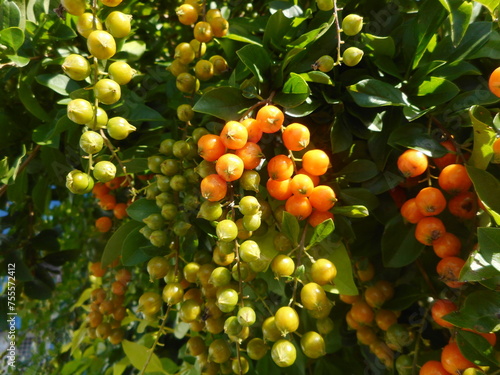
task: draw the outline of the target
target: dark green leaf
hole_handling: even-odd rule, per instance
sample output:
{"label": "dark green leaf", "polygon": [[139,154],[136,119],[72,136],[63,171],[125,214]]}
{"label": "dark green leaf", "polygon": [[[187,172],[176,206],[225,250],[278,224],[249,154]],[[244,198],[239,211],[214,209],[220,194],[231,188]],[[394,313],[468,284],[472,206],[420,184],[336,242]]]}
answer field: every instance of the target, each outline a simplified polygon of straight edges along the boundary
{"label": "dark green leaf", "polygon": [[386,56],[390,58],[394,57],[395,51],[395,44],[393,38],[389,36],[387,37],[382,37],[366,33],[361,33],[361,39],[363,42],[363,49],[364,49],[372,53],[376,56]]}
{"label": "dark green leaf", "polygon": [[365,206],[361,205],[354,205],[352,206],[334,206],[332,209],[332,213],[335,215],[341,215],[354,218],[361,218],[369,216],[369,212],[367,208]]}
{"label": "dark green leaf", "polygon": [[148,169],[147,158],[134,158],[134,159],[126,161],[123,162],[124,166],[125,166],[128,173],[137,173],[142,172]]}
{"label": "dark green leaf", "polygon": [[449,14],[449,17],[452,29],[451,37],[454,46],[457,46],[461,41],[469,25],[472,14],[473,4],[465,1],[457,0],[440,0],[441,3],[445,8]]}
{"label": "dark green leaf", "polygon": [[[122,347],[125,354],[135,368],[142,371],[146,364],[146,360],[150,357],[150,349],[143,345],[138,344],[138,343],[126,340],[122,340]],[[165,374],[160,360],[157,355],[153,353],[150,360],[145,369],[145,373],[157,372]]]}
{"label": "dark green leaf", "polygon": [[241,90],[233,87],[219,87],[206,92],[196,103],[193,107],[194,111],[212,115],[226,121],[234,120],[238,120],[250,106],[254,104],[254,100],[247,99],[243,97]]}
{"label": "dark green leaf", "polygon": [[496,133],[493,129],[493,120],[491,116],[490,111],[483,107],[479,106],[474,106],[470,108],[469,114],[472,121],[474,132],[474,144],[471,156],[468,162],[473,166],[480,169],[486,169],[490,161],[493,154],[492,145],[496,138]]}
{"label": "dark green leaf", "polygon": [[55,230],[49,229],[45,229],[47,230],[43,230],[38,234],[31,240],[31,245],[36,249],[48,251],[58,251],[60,247],[58,240],[58,234]]}
{"label": "dark green leaf", "polygon": [[354,182],[363,182],[368,180],[376,176],[379,172],[378,168],[373,161],[365,159],[356,159],[340,170],[336,175],[344,177],[347,181]]}
{"label": "dark green leaf", "polygon": [[416,240],[414,235],[415,225],[408,226],[405,222],[401,215],[398,214],[389,221],[385,227],[382,237],[382,254],[384,265],[387,267],[403,267],[411,263],[417,259],[425,247],[425,246]]}
{"label": "dark green leaf", "polygon": [[500,330],[500,322],[499,318],[500,306],[500,294],[497,292],[486,290],[479,290],[468,295],[459,311],[453,312],[447,315],[444,319],[456,326],[463,328],[468,328],[480,332],[495,332]]}
{"label": "dark green leaf", "polygon": [[399,146],[406,148],[411,148],[420,151],[430,157],[440,157],[445,155],[447,151],[436,139],[429,134],[425,126],[418,124],[406,124],[397,127],[390,135],[388,140],[388,144],[394,147]]}
{"label": "dark green leaf", "polygon": [[487,105],[499,102],[500,99],[496,96],[490,91],[486,89],[478,89],[473,90],[464,92],[458,95],[451,101],[450,101],[446,107],[445,112],[451,115],[458,113],[465,110],[469,110],[471,104],[482,105]]}
{"label": "dark green leaf", "polygon": [[123,242],[121,256],[122,254],[122,261],[123,265],[128,266],[134,266],[143,263],[151,258],[140,249],[143,247],[147,247],[151,245],[150,241],[146,238],[145,238],[143,234],[139,232],[141,228],[136,226],[131,232],[127,234]]}
{"label": "dark green leaf", "polygon": [[473,22],[467,29],[466,33],[458,47],[454,48],[451,45],[449,49],[452,53],[448,60],[449,62],[465,60],[471,55],[477,52],[488,41],[491,34],[492,28],[492,22]]}
{"label": "dark green leaf", "polygon": [[21,12],[17,4],[13,1],[2,1],[2,3],[0,6],[0,29],[6,29],[10,27],[15,27],[20,26],[21,20]]}
{"label": "dark green leaf", "polygon": [[390,310],[399,311],[405,310],[422,298],[426,298],[426,294],[421,292],[416,286],[405,284],[396,287],[395,289],[394,298],[383,304],[382,308]]}
{"label": "dark green leaf", "polygon": [[487,58],[496,60],[500,58],[500,34],[497,30],[493,30],[490,35],[489,40],[479,49],[472,55],[467,58],[472,60],[480,58]]}
{"label": "dark green leaf", "polygon": [[36,280],[26,282],[24,285],[24,292],[28,297],[33,299],[44,300],[49,299],[52,295],[52,288],[42,281],[38,279],[34,279]]}
{"label": "dark green leaf", "polygon": [[291,240],[294,245],[298,244],[299,233],[300,229],[299,223],[296,217],[285,211],[283,213],[283,220],[281,226],[281,231],[287,238]]}
{"label": "dark green leaf", "polygon": [[64,96],[68,96],[71,92],[80,88],[80,85],[75,81],[63,74],[42,74],[37,76],[36,77],[36,81],[41,84],[51,89],[59,94]]}
{"label": "dark green leaf", "polygon": [[277,93],[273,100],[275,103],[280,105],[286,108],[295,107],[301,104],[308,98],[310,94],[310,90],[308,85],[306,81],[299,75],[295,73],[291,73],[289,79],[285,83],[281,92]]}
{"label": "dark green leaf", "polygon": [[39,103],[34,94],[32,90],[31,82],[25,77],[19,82],[19,86],[17,91],[20,99],[26,109],[30,112],[36,117],[44,122],[48,122],[52,119]]}
{"label": "dark green leaf", "polygon": [[71,27],[61,22],[55,22],[49,29],[47,33],[48,35],[51,39],[62,40],[69,40],[74,38],[78,35],[77,34]]}
{"label": "dark green leaf", "polygon": [[417,96],[412,98],[412,103],[421,107],[426,107],[435,106],[449,101],[457,95],[460,91],[458,87],[453,83],[443,78],[437,77],[429,77],[419,85]]}
{"label": "dark green leaf", "polygon": [[141,222],[151,214],[156,213],[160,213],[161,209],[157,206],[155,200],[149,200],[142,198],[134,202],[127,208],[127,212],[130,217],[135,220]]}
{"label": "dark green leaf", "polygon": [[268,48],[272,47],[277,48],[282,48],[286,43],[285,36],[289,31],[293,23],[293,18],[287,18],[283,13],[283,11],[279,10],[269,17],[267,24],[265,28],[263,39],[264,45]]}
{"label": "dark green leaf", "polygon": [[[33,276],[30,270],[23,260],[21,256],[21,252],[17,250],[16,251],[12,251],[5,254],[5,265],[11,264],[15,264],[15,276],[17,281],[29,281],[33,280]],[[7,269],[7,267],[4,268]]]}
{"label": "dark green leaf", "polygon": [[117,114],[122,116],[126,118],[130,122],[155,121],[165,121],[165,119],[159,112],[144,104],[140,103],[130,100],[125,100],[124,105],[116,108]]}
{"label": "dark green leaf", "polygon": [[495,277],[500,275],[500,271],[494,268],[483,256],[478,250],[473,250],[469,256],[465,264],[462,268],[460,274],[459,280],[461,281],[468,282],[481,281]]}
{"label": "dark green leaf", "polygon": [[471,166],[466,165],[467,172],[473,183],[476,193],[485,206],[487,210],[494,219],[497,224],[500,224],[500,195],[496,192],[500,191],[500,183],[497,178],[496,178],[488,172]]}
{"label": "dark green leaf", "polygon": [[11,48],[15,53],[23,45],[25,36],[23,30],[17,27],[10,27],[0,31],[0,44],[3,44]]}
{"label": "dark green leaf", "polygon": [[51,198],[52,193],[50,187],[45,179],[39,179],[36,183],[33,189],[32,193],[32,197],[35,208],[38,212],[42,213],[46,212],[45,210],[47,209]]}
{"label": "dark green leaf", "polygon": [[329,85],[333,85],[333,83],[331,79],[327,74],[320,71],[313,71],[309,72],[300,74],[300,77],[304,79],[307,82],[312,82],[325,84]]}
{"label": "dark green leaf", "polygon": [[457,343],[462,354],[473,363],[480,366],[493,366],[497,367],[500,366],[500,362],[495,357],[493,348],[485,338],[478,334],[462,330],[457,330]]}
{"label": "dark green leaf", "polygon": [[452,81],[462,76],[467,75],[482,75],[481,71],[476,67],[470,63],[466,61],[458,61],[453,63],[444,65],[434,70],[433,74],[436,76],[445,78]]}
{"label": "dark green leaf", "polygon": [[398,106],[409,105],[406,95],[388,83],[373,79],[365,79],[355,84],[347,87],[349,93],[357,104],[362,107]]}
{"label": "dark green leaf", "polygon": [[237,54],[240,59],[245,65],[254,75],[258,80],[261,83],[268,79],[270,72],[271,60],[267,52],[263,47],[255,45],[249,44],[237,51]]}
{"label": "dark green leaf", "polygon": [[329,219],[325,221],[316,226],[314,229],[313,235],[310,241],[308,246],[313,246],[318,243],[322,241],[326,238],[334,231],[335,227],[332,219]]}
{"label": "dark green leaf", "polygon": [[372,193],[368,190],[363,188],[347,188],[341,190],[339,197],[342,202],[348,205],[363,205],[370,210],[375,209],[379,205],[379,201],[377,197]]}
{"label": "dark green leaf", "polygon": [[123,244],[127,235],[134,229],[142,227],[142,223],[139,223],[135,221],[130,221],[123,224],[115,231],[107,242],[101,258],[101,262],[103,267],[110,265],[113,261],[121,255],[122,251]]}
{"label": "dark green leaf", "polygon": [[293,117],[303,117],[307,116],[316,110],[321,104],[319,101],[313,101],[309,96],[303,103],[295,107],[291,108],[286,108],[284,113],[288,116]]}
{"label": "dark green leaf", "polygon": [[496,228],[480,227],[478,230],[478,241],[480,254],[484,257],[484,260],[490,264],[500,273],[500,228]]}
{"label": "dark green leaf", "polygon": [[332,150],[333,153],[338,153],[347,150],[352,145],[353,141],[353,136],[346,122],[342,116],[335,116],[335,118],[332,128],[331,126],[330,138]]}

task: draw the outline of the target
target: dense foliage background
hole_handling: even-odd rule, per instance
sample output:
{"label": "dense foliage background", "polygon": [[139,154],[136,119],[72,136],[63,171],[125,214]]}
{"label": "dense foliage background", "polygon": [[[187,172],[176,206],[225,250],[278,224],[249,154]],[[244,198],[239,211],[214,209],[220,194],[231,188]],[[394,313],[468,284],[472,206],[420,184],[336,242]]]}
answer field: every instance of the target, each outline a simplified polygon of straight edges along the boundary
{"label": "dense foliage background", "polygon": [[[152,157],[163,154],[159,144],[167,139],[192,141],[199,127],[218,135],[226,122],[252,116],[267,103],[283,110],[286,124],[297,122],[309,127],[312,147],[327,152],[331,166],[320,182],[333,188],[338,200],[330,211],[335,219],[315,228],[283,211],[281,202],[266,192],[266,161],[286,151],[279,135],[265,134],[260,143],[265,161],[257,170],[261,179],[258,193],[234,183],[234,196],[254,195],[267,202],[275,214],[266,219],[254,237],[261,247],[260,263],[250,268],[253,278],[237,283],[257,313],[257,324],[250,329],[250,337],[262,337],[262,321],[295,298],[301,286],[311,280],[308,257],[329,259],[335,264],[338,276],[324,287],[333,308],[327,317],[323,316],[325,355],[317,359],[307,358],[300,349],[300,336],[289,335],[297,348],[297,358],[291,368],[276,367],[269,350],[262,360],[250,361],[250,374],[417,374],[424,362],[440,359],[442,349],[452,338],[479,373],[499,374],[499,346],[465,329],[486,333],[499,332],[500,287],[500,169],[493,145],[500,131],[499,99],[488,87],[488,79],[500,62],[499,4],[497,0],[396,0],[333,1],[331,10],[318,10],[329,1],[205,1],[201,9],[219,9],[229,24],[229,33],[207,43],[205,58],[221,55],[229,68],[205,81],[195,90],[182,90],[171,66],[177,45],[193,40],[193,27],[180,24],[175,11],[181,2],[126,0],[115,8],[87,0],[87,12],[94,11],[102,21],[114,10],[133,15],[131,34],[117,40],[117,52],[109,61],[88,59],[104,73],[112,61],[125,61],[136,71],[130,83],[121,86],[121,100],[103,107],[109,116],[123,116],[136,130],[89,160],[79,145],[83,127],[67,118],[67,104],[76,97],[93,101],[94,75],[78,82],[65,75],[61,67],[68,54],[90,55],[85,38],[77,32],[78,17],[64,12],[58,0],[3,1],[0,6],[0,273],[8,286],[9,264],[15,264],[15,307],[21,322],[17,332],[17,367],[8,373],[31,374],[133,374],[150,364],[146,373],[191,374],[214,371],[202,355],[195,356],[185,347],[189,337],[202,336],[207,345],[226,333],[206,333],[207,310],[191,324],[181,318],[180,304],[162,305],[158,314],[146,314],[138,299],[147,292],[162,293],[164,285],[178,280],[173,274],[189,263],[211,264],[217,237],[214,222],[198,216],[202,201],[197,173],[188,174],[188,187],[175,196],[174,204],[182,208],[166,230],[167,239],[158,245],[144,235],[144,219],[160,211],[157,171],[152,168]],[[442,142],[452,143],[453,162],[465,164],[474,198],[467,203],[474,216],[462,219],[445,210],[440,216],[448,231],[460,238],[462,266],[458,288],[448,286],[435,270],[439,259],[431,248],[414,239],[416,225],[402,218],[400,206],[428,185],[438,187],[437,178],[442,168],[435,160],[451,155]],[[363,294],[378,281],[389,281],[394,288],[394,297],[376,308],[397,312],[397,330],[387,331],[372,325],[378,347],[365,345],[345,318],[351,307],[339,297]],[[120,268],[132,274],[122,301],[127,316],[118,324],[124,336],[116,344],[88,333],[92,291],[102,287],[109,296]],[[128,217],[119,218],[94,193],[74,194],[66,187],[67,175],[74,170],[89,171],[93,161],[111,160],[125,179],[114,180],[110,193],[117,202],[127,204]],[[269,265],[278,252],[275,238],[280,234],[300,251],[291,254],[298,267],[291,276],[276,278]],[[406,178],[398,169],[398,158],[407,149],[419,150],[429,158],[429,169],[418,178]],[[452,328],[444,328],[432,320],[430,309],[436,299],[454,300],[459,310],[446,317]],[[171,274],[150,282],[149,260],[162,255],[168,258]],[[350,36],[341,31],[341,20],[350,13],[363,17],[362,33]],[[315,317],[299,307],[300,331],[318,330]],[[346,65],[341,55],[350,46],[365,52],[359,63]],[[182,168],[203,174],[201,157],[182,158]],[[0,296],[1,330],[7,331],[8,293]],[[317,59],[329,54],[336,65],[326,73],[314,67]],[[248,341],[231,342],[231,358],[239,362]],[[194,107],[194,117],[187,121],[179,118],[177,108],[183,103]],[[111,231],[97,231],[95,221],[102,216],[112,219]],[[236,219],[233,195],[228,195],[227,217]],[[92,266],[98,261],[108,270],[101,278]],[[183,283],[185,290],[202,288],[198,280]],[[214,370],[231,374],[231,360]],[[23,342],[30,347],[23,356],[20,349]],[[237,273],[241,280],[240,259],[236,259]],[[154,356],[147,350],[155,344]]]}

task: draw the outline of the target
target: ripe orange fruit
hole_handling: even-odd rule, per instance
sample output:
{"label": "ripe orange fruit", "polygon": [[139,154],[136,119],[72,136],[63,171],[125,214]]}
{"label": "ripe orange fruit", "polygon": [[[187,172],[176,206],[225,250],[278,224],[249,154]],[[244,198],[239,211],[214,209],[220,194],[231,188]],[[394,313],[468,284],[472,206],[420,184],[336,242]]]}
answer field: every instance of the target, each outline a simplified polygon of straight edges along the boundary
{"label": "ripe orange fruit", "polygon": [[448,165],[457,163],[457,159],[456,148],[454,144],[451,140],[447,140],[440,143],[440,144],[448,150],[448,153],[441,157],[437,158],[433,158],[434,163],[438,168],[442,170],[444,168]]}
{"label": "ripe orange fruit", "polygon": [[462,330],[467,331],[480,335],[485,339],[487,340],[490,345],[494,347],[496,344],[497,338],[495,332],[486,333],[480,332],[475,331],[471,329],[464,328],[464,329]]}
{"label": "ripe orange fruit", "polygon": [[248,132],[245,126],[240,123],[236,121],[230,121],[225,124],[220,134],[222,141],[227,148],[234,150],[242,148],[247,142],[248,138]]}
{"label": "ripe orange fruit", "polygon": [[120,177],[116,177],[110,181],[106,182],[105,185],[111,190],[115,190],[121,187],[122,186],[127,186],[128,184],[128,182],[124,183],[126,180],[125,176],[118,176]]}
{"label": "ripe orange fruit", "polygon": [[113,211],[114,216],[118,219],[122,219],[128,216],[128,214],[126,210],[127,208],[127,204],[125,203],[117,203],[114,208]]}
{"label": "ripe orange fruit", "polygon": [[98,203],[100,207],[104,210],[113,210],[116,205],[116,199],[114,195],[108,194],[101,197]]}
{"label": "ripe orange fruit", "polygon": [[419,151],[411,149],[409,149],[399,156],[397,163],[398,168],[401,172],[406,178],[410,177],[414,177],[418,176],[422,174],[427,170],[428,164],[428,160],[426,155]]}
{"label": "ripe orange fruit", "polygon": [[415,230],[415,236],[417,240],[421,243],[425,245],[432,245],[434,241],[440,238],[446,231],[446,229],[443,223],[439,218],[433,217],[425,217],[417,223]]}
{"label": "ripe orange fruit", "polygon": [[283,141],[286,148],[292,151],[301,151],[309,145],[310,139],[310,134],[309,129],[305,126],[301,124],[296,123],[292,123],[286,127],[282,134]]}
{"label": "ripe orange fruit", "polygon": [[297,172],[297,174],[304,174],[310,177],[313,182],[314,186],[315,186],[319,185],[320,181],[320,177],[318,176],[313,175],[309,173],[302,168],[300,168]]}
{"label": "ripe orange fruit", "polygon": [[[102,277],[106,273],[106,269],[103,269],[101,265],[101,262],[93,262],[89,267],[89,269],[92,274],[93,275],[97,277]],[[105,296],[105,292],[104,295],[102,299],[104,300]]]}
{"label": "ripe orange fruit", "polygon": [[291,180],[290,186],[293,194],[303,196],[309,196],[313,190],[314,186],[313,182],[309,176],[304,174],[296,174]]}
{"label": "ripe orange fruit", "polygon": [[324,185],[319,185],[314,187],[311,192],[309,196],[309,201],[310,199],[311,204],[316,210],[321,211],[328,211],[334,206],[337,201],[336,196],[334,191],[331,187]]}
{"label": "ripe orange fruit", "polygon": [[198,17],[198,13],[196,9],[196,8],[189,4],[181,4],[176,10],[176,14],[178,17],[180,23],[186,25],[192,25],[197,21]]}
{"label": "ripe orange fruit", "polygon": [[257,113],[256,118],[259,128],[265,133],[274,133],[280,130],[282,125],[284,121],[284,114],[280,109],[275,106],[271,105],[267,105],[259,109]]}
{"label": "ripe orange fruit", "polygon": [[240,157],[244,164],[244,168],[248,170],[249,169],[254,169],[260,165],[263,155],[262,151],[259,145],[255,143],[251,142],[247,142],[242,148],[236,150],[234,154]]}
{"label": "ripe orange fruit", "polygon": [[467,173],[466,169],[463,165],[459,164],[451,164],[442,169],[441,173],[439,175],[438,181],[440,188],[451,194],[456,194],[464,192],[468,190],[472,186],[472,182]]}
{"label": "ripe orange fruit", "polygon": [[488,84],[489,84],[489,88],[492,93],[498,97],[500,97],[500,67],[498,67],[491,73]]}
{"label": "ripe orange fruit", "polygon": [[411,198],[404,202],[401,208],[400,212],[404,219],[413,224],[415,224],[423,218],[424,216],[417,207],[415,198]]}
{"label": "ripe orange fruit", "polygon": [[244,169],[244,164],[242,159],[238,155],[228,153],[221,156],[217,161],[215,166],[217,172],[224,180],[229,182],[234,181],[238,179],[242,176]]}
{"label": "ripe orange fruit", "polygon": [[396,323],[397,323],[397,318],[398,320],[396,313],[390,310],[387,310],[381,309],[376,313],[375,320],[377,325],[381,330],[386,331],[390,328],[389,327]]}
{"label": "ripe orange fruit", "polygon": [[339,294],[339,296],[340,300],[347,304],[353,304],[356,302],[361,300],[361,296],[359,295],[351,295]]}
{"label": "ripe orange fruit", "polygon": [[317,149],[313,149],[315,150],[310,150],[305,153],[302,158],[302,167],[306,172],[316,176],[320,176],[326,173],[330,163],[328,155],[324,151]]}
{"label": "ripe orange fruit", "polygon": [[442,299],[436,301],[432,307],[431,312],[433,320],[439,325],[446,328],[450,328],[454,326],[450,323],[442,319],[442,317],[454,311],[459,310],[456,304],[449,300]]}
{"label": "ripe orange fruit", "polygon": [[196,24],[193,31],[194,38],[200,42],[205,43],[206,43],[210,42],[213,38],[213,33],[211,25],[207,22],[203,21],[201,21],[197,23]]}
{"label": "ripe orange fruit", "polygon": [[420,212],[425,216],[434,216],[440,214],[446,207],[446,200],[443,194],[439,189],[432,187],[427,187],[420,190],[420,191],[415,198],[415,203]]}
{"label": "ripe orange fruit", "polygon": [[214,37],[218,37],[219,38],[225,36],[227,33],[229,28],[229,24],[227,20],[225,18],[221,17],[215,17],[209,21],[210,25],[211,25]]}
{"label": "ripe orange fruit", "polygon": [[465,283],[457,281],[459,279],[460,273],[465,263],[463,259],[456,257],[447,257],[442,259],[441,259],[436,268],[438,274],[441,280],[447,284],[450,288],[459,288]]}
{"label": "ripe orange fruit", "polygon": [[211,174],[204,178],[201,182],[201,187],[200,185],[201,193],[202,197],[203,197],[209,201],[215,202],[221,200],[226,196],[227,190],[227,183],[222,177],[217,174]]}
{"label": "ripe orange fruit", "polygon": [[457,236],[450,232],[446,232],[438,239],[433,242],[433,249],[436,255],[441,258],[444,258],[452,256],[458,256],[460,253],[461,245],[461,241]]}
{"label": "ripe orange fruit", "polygon": [[419,375],[449,375],[449,372],[445,370],[441,362],[432,360],[427,362],[422,366],[420,370]]}
{"label": "ripe orange fruit", "polygon": [[371,324],[374,319],[375,314],[372,308],[364,301],[358,301],[352,305],[350,312],[353,319],[358,323],[363,325],[367,325]]}
{"label": "ripe orange fruit", "polygon": [[107,195],[109,192],[110,190],[104,183],[96,182],[92,190],[93,195],[98,199],[99,199],[103,196]]}
{"label": "ripe orange fruit", "polygon": [[463,219],[471,219],[475,217],[477,212],[478,203],[476,194],[472,192],[463,192],[454,197],[449,200],[448,205],[448,209],[453,215]]}
{"label": "ripe orange fruit", "polygon": [[285,205],[285,210],[289,213],[296,217],[300,220],[304,219],[311,215],[312,211],[312,206],[308,198],[304,196],[293,195],[287,199]]}
{"label": "ripe orange fruit", "polygon": [[241,120],[241,124],[246,127],[248,134],[248,141],[251,142],[258,143],[262,137],[263,132],[262,132],[256,119],[252,118],[248,118],[242,121]]}
{"label": "ripe orange fruit", "polygon": [[279,181],[271,179],[268,179],[266,186],[268,192],[270,196],[278,200],[286,200],[292,195],[291,186],[290,188],[291,178],[285,180]]}
{"label": "ripe orange fruit", "polygon": [[457,343],[453,342],[444,347],[441,354],[441,363],[443,366],[443,368],[451,374],[455,374],[460,373],[466,369],[470,367],[476,367],[475,365],[463,356],[458,347]]}
{"label": "ripe orange fruit", "polygon": [[209,161],[215,161],[226,152],[226,147],[220,136],[215,135],[211,134],[206,134],[201,137],[198,141],[198,153],[204,160]]}
{"label": "ripe orange fruit", "polygon": [[294,166],[292,160],[288,156],[280,154],[275,156],[269,160],[267,167],[268,173],[270,178],[274,180],[281,181],[291,178],[293,174],[294,170]]}

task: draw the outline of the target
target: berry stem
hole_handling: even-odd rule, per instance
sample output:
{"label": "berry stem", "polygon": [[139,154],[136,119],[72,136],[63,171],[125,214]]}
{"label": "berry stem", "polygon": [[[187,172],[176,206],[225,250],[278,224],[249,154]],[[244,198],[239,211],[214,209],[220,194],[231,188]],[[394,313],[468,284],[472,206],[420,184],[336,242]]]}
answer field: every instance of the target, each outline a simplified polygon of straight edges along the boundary
{"label": "berry stem", "polygon": [[335,22],[337,34],[337,60],[336,60],[334,65],[340,65],[342,60],[341,49],[341,45],[344,43],[341,38],[341,31],[342,33],[341,25],[339,19],[338,13],[341,9],[337,7],[337,0],[333,0],[334,6],[334,10]]}
{"label": "berry stem", "polygon": [[112,154],[115,159],[116,157],[116,159],[122,170],[125,176],[126,181],[127,181],[132,188],[132,192],[133,196],[137,195],[137,192],[134,187],[133,188],[134,183],[130,176],[127,172],[126,167],[123,163],[119,156],[117,155],[116,150],[111,142],[106,136],[103,130],[104,129],[100,129],[100,133],[103,138],[106,145]]}
{"label": "berry stem", "polygon": [[[305,251],[305,247],[304,244],[308,226],[306,224],[303,229],[299,245],[299,250],[297,254],[297,259],[296,270],[301,264],[301,256],[303,252],[309,256],[310,258],[310,255]],[[294,283],[293,288],[292,297],[289,302],[288,306],[291,306],[295,304],[297,288],[299,279],[296,275],[294,278]]]}

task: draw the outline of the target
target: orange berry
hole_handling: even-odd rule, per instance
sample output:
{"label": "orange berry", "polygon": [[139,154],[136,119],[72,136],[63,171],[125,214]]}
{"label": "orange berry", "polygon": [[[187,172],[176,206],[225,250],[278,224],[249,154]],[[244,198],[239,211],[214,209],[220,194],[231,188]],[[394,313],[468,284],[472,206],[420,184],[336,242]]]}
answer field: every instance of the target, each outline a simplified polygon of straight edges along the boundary
{"label": "orange berry", "polygon": [[198,13],[196,9],[196,8],[189,4],[182,4],[176,9],[176,13],[178,17],[178,19],[181,24],[188,25],[192,25],[197,21],[198,17]]}
{"label": "orange berry", "polygon": [[274,180],[282,181],[290,178],[293,174],[294,170],[294,166],[292,160],[288,156],[279,154],[275,156],[269,160],[267,167],[268,173],[270,178]]}
{"label": "orange berry", "polygon": [[293,194],[297,195],[306,196],[306,197],[310,195],[314,188],[314,186],[313,182],[309,176],[304,174],[297,174],[292,178],[290,186]]}
{"label": "orange berry", "polygon": [[443,169],[448,165],[453,164],[455,164],[457,159],[456,150],[454,143],[450,140],[447,140],[440,143],[440,144],[448,150],[448,153],[441,157],[437,158],[433,158],[434,163],[438,168],[442,170]]}
{"label": "orange berry", "polygon": [[212,174],[205,177],[201,182],[201,187],[200,185],[201,193],[202,197],[210,201],[214,202],[218,201],[222,199],[226,196],[227,192],[227,183],[222,177],[217,174]]}
{"label": "orange berry", "polygon": [[[106,269],[103,269],[101,263],[102,262],[95,262],[90,264],[89,269],[92,274],[93,275],[97,277],[102,277],[106,273]],[[104,296],[102,299],[104,300]]]}
{"label": "orange berry", "polygon": [[388,331],[389,327],[396,323],[397,323],[397,317],[396,313],[390,310],[384,310],[382,309],[377,312],[375,317],[375,321],[378,327],[384,331]]}
{"label": "orange berry", "polygon": [[278,200],[286,200],[292,195],[291,186],[290,188],[291,178],[284,180],[280,181],[268,179],[266,186],[268,192],[270,196]]}
{"label": "orange berry", "polygon": [[464,192],[468,190],[472,186],[472,182],[467,173],[466,169],[463,165],[459,164],[452,164],[447,166],[443,169],[439,175],[438,181],[440,188],[451,194],[456,194]]}
{"label": "orange berry", "polygon": [[108,194],[110,190],[105,184],[100,182],[96,182],[92,190],[93,195],[97,198],[99,199],[103,196]]}
{"label": "orange berry", "polygon": [[311,215],[312,211],[312,206],[308,198],[303,196],[293,195],[287,199],[285,205],[285,210],[289,213],[296,217],[300,220],[304,219]]}
{"label": "orange berry", "polygon": [[308,218],[308,222],[312,227],[316,227],[316,226],[329,219],[334,219],[334,215],[331,212],[327,211],[319,211],[315,209],[313,209],[313,211],[309,217]]}
{"label": "orange berry", "polygon": [[441,279],[445,284],[451,288],[459,288],[465,283],[458,281],[461,271],[465,263],[463,259],[456,257],[448,257],[441,259],[436,268],[437,272]]}
{"label": "orange berry", "polygon": [[315,186],[319,185],[320,181],[320,177],[315,175],[313,175],[304,170],[304,168],[300,168],[297,172],[297,174],[304,174],[310,177],[313,182],[314,186]]}
{"label": "orange berry", "polygon": [[423,218],[424,216],[417,207],[415,198],[411,198],[406,201],[402,206],[400,212],[404,219],[413,224],[415,224]]}
{"label": "orange berry", "polygon": [[198,141],[198,153],[204,160],[209,161],[215,161],[226,152],[226,147],[220,137],[216,135],[210,134],[206,134],[201,137]]}
{"label": "orange berry", "polygon": [[500,67],[498,67],[491,73],[488,84],[491,92],[498,97],[500,97]]}
{"label": "orange berry", "polygon": [[419,375],[449,375],[449,372],[445,370],[441,362],[432,360],[427,362],[420,368]]}
{"label": "orange berry", "polygon": [[455,196],[449,200],[448,205],[448,209],[453,215],[463,219],[471,219],[475,217],[477,212],[478,206],[477,197],[475,193],[471,192],[464,192]]}
{"label": "orange berry", "polygon": [[441,363],[443,366],[443,368],[451,374],[456,374],[460,373],[466,369],[470,367],[476,367],[475,365],[463,356],[458,347],[457,343],[453,342],[444,347],[441,354]]}
{"label": "orange berry", "polygon": [[98,203],[100,207],[104,210],[113,210],[116,205],[116,199],[114,195],[108,194],[101,197],[99,203]]}
{"label": "orange berry", "polygon": [[292,123],[286,127],[282,134],[283,141],[286,148],[292,151],[301,151],[309,145],[310,139],[310,134],[309,129],[305,126],[301,124],[296,123]]}
{"label": "orange berry", "polygon": [[251,142],[258,143],[262,137],[263,133],[259,126],[259,125],[256,119],[252,118],[248,118],[242,121],[241,120],[241,124],[246,127],[248,134],[248,141]]}
{"label": "orange berry", "polygon": [[435,216],[441,213],[446,207],[446,199],[443,194],[439,189],[432,187],[427,187],[420,190],[420,191],[415,198],[415,203],[420,212],[425,216]]}
{"label": "orange berry", "polygon": [[433,217],[425,217],[417,223],[415,230],[415,236],[417,240],[421,243],[425,245],[432,245],[434,241],[440,238],[446,231],[446,229],[443,223],[439,218]]}
{"label": "orange berry", "polygon": [[259,128],[265,133],[274,133],[280,130],[282,125],[284,121],[284,115],[282,111],[278,108],[272,105],[268,105],[259,109],[257,113],[256,118]]}
{"label": "orange berry", "polygon": [[454,311],[459,310],[456,304],[449,300],[441,299],[442,300],[437,300],[434,304],[431,309],[431,314],[434,321],[439,325],[446,328],[450,328],[454,326],[450,323],[442,319],[442,317]]}
{"label": "orange berry", "polygon": [[362,301],[355,302],[352,306],[351,310],[350,310],[352,318],[358,323],[363,325],[367,325],[371,324],[374,319],[375,314],[373,310],[366,302],[361,300]]}
{"label": "orange berry", "polygon": [[247,142],[243,147],[235,151],[235,155],[241,158],[244,164],[244,169],[254,169],[260,165],[263,155],[262,151],[259,145],[255,143],[251,142]]}
{"label": "orange berry", "polygon": [[127,208],[127,204],[125,203],[117,203],[114,208],[113,211],[114,216],[118,219],[122,219],[128,216],[128,214],[126,210]]}
{"label": "orange berry", "polygon": [[118,176],[120,177],[116,177],[110,181],[106,182],[105,185],[111,190],[115,190],[121,187],[121,186],[125,186],[128,184],[124,184],[125,180],[126,180],[125,176]]}
{"label": "orange berry", "polygon": [[310,199],[311,204],[316,210],[321,211],[327,211],[331,209],[335,204],[337,200],[335,193],[331,187],[324,185],[318,185],[312,189],[312,191],[309,196],[309,201]]}
{"label": "orange berry", "polygon": [[217,172],[224,180],[229,182],[234,181],[238,179],[242,176],[244,169],[244,164],[241,158],[234,154],[223,154],[217,161],[215,166]]}
{"label": "orange berry", "polygon": [[230,121],[225,124],[220,134],[222,141],[227,148],[234,150],[242,148],[247,142],[248,138],[248,132],[245,126],[240,123],[236,121]]}
{"label": "orange berry", "polygon": [[433,249],[436,255],[441,258],[444,258],[452,256],[457,256],[460,254],[461,246],[461,242],[459,238],[450,232],[446,232],[438,239],[433,242]]}
{"label": "orange berry", "polygon": [[400,155],[397,162],[398,168],[405,177],[414,177],[418,176],[422,174],[427,170],[428,164],[428,160],[426,155],[419,151],[411,149],[405,151],[402,155]]}
{"label": "orange berry", "polygon": [[324,151],[317,149],[313,149],[315,150],[310,150],[305,153],[302,158],[302,168],[307,172],[313,175],[318,176],[325,174],[328,168],[330,163],[328,155]]}
{"label": "orange berry", "polygon": [[213,37],[213,33],[211,25],[207,22],[203,21],[197,22],[194,28],[193,31],[194,38],[200,42],[205,43],[207,43],[211,41]]}
{"label": "orange berry", "polygon": [[113,224],[111,219],[109,217],[105,216],[98,218],[95,222],[95,226],[99,232],[104,233],[108,232],[112,227]]}

